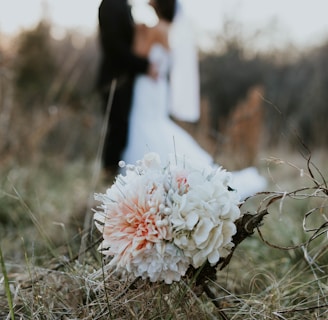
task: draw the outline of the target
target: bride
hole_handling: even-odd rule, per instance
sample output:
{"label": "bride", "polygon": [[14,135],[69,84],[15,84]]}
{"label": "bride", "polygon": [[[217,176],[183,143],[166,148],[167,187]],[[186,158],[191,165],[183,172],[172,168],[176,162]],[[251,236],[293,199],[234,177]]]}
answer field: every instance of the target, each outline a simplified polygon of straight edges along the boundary
{"label": "bride", "polygon": [[[155,80],[149,76],[145,75],[138,75],[135,80],[131,112],[129,122],[128,144],[123,155],[123,159],[126,163],[133,164],[138,160],[142,159],[145,153],[152,152],[158,153],[163,164],[169,160],[169,154],[178,154],[186,157],[196,163],[202,165],[215,164],[212,156],[199,146],[197,142],[185,131],[170,119],[169,115],[170,105],[170,84],[169,79],[172,63],[172,53],[169,42],[169,35],[173,20],[175,16],[176,0],[151,0],[150,4],[154,9],[158,17],[158,23],[152,27],[148,27],[144,25],[136,25],[134,45],[134,49],[137,54],[148,58],[151,62],[157,66],[158,72],[158,78]],[[235,173],[235,184],[238,188],[243,198],[263,189],[265,184],[262,177],[255,170],[255,168],[249,168]],[[191,92],[183,92],[183,94],[188,96]]]}
{"label": "bride", "polygon": [[[172,54],[169,43],[169,35],[170,29],[175,13],[175,0],[151,0],[150,4],[154,9],[158,17],[158,23],[152,27],[148,27],[144,25],[137,25],[135,34],[134,49],[136,53],[142,56],[148,57],[151,62],[157,66],[158,72],[158,78],[155,80],[146,75],[138,75],[135,81],[131,111],[129,128],[128,145],[125,151],[123,158],[127,163],[133,163],[142,158],[144,154],[150,151],[157,152],[164,163],[168,160],[168,155],[174,153],[184,155],[195,161],[206,164],[213,163],[212,157],[196,143],[196,141],[185,131],[171,120],[169,116],[170,100],[170,89],[169,80],[170,70],[172,63]],[[188,91],[183,93],[188,96]]]}

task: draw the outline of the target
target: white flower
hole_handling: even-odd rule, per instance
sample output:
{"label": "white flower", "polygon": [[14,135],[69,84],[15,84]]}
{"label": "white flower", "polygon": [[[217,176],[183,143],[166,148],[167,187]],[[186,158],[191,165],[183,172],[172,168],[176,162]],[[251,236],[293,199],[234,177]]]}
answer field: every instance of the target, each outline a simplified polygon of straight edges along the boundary
{"label": "white flower", "polygon": [[192,259],[192,265],[196,268],[200,267],[207,259],[213,265],[219,261],[220,257],[225,257],[233,245],[231,241],[233,236],[236,232],[234,221],[240,217],[239,200],[235,192],[228,191],[229,174],[220,168],[209,175],[205,175],[198,171],[192,172],[187,176],[188,192],[182,195],[174,194],[174,203],[171,220],[173,231],[173,238],[176,245],[183,250],[184,254]]}
{"label": "white flower", "polygon": [[152,152],[145,154],[145,155],[141,162],[142,166],[143,166],[146,168],[147,168],[155,170],[160,170],[161,168],[161,163],[160,158],[158,154],[153,152]]}
{"label": "white flower", "polygon": [[185,274],[190,265],[197,268],[207,261],[212,265],[216,264],[220,258],[228,255],[233,246],[232,237],[236,232],[235,220],[240,217],[239,200],[236,192],[227,191],[230,180],[230,174],[220,168],[204,167],[196,166],[184,157],[172,156],[170,162],[162,167],[159,156],[155,153],[148,153],[135,165],[120,164],[126,168],[126,174],[118,176],[113,186],[104,194],[96,194],[95,198],[102,203],[95,212],[94,217],[96,226],[103,236],[103,241],[99,248],[103,254],[111,256],[109,266],[123,275],[132,274],[136,277],[147,278],[151,281],[164,281],[169,284],[175,281],[179,281]]}
{"label": "white flower", "polygon": [[133,273],[137,277],[141,277],[144,279],[149,278],[151,282],[162,281],[170,285],[174,281],[179,281],[185,274],[190,264],[190,260],[185,256],[181,250],[172,244],[167,242],[159,242],[144,250],[136,254],[129,265],[129,271]]}

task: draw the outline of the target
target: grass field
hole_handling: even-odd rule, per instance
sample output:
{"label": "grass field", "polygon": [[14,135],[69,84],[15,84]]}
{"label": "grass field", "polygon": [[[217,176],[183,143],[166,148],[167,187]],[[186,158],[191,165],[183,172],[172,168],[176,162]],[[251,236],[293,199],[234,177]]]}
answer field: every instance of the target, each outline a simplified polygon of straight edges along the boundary
{"label": "grass field", "polygon": [[52,158],[44,159],[35,166],[2,167],[1,171],[0,216],[1,250],[0,319],[311,319],[324,319],[328,318],[327,247],[327,219],[326,204],[328,196],[324,172],[320,171],[320,162],[324,165],[324,155],[319,153],[313,154],[313,161],[318,167],[310,166],[313,177],[308,172],[307,161],[298,154],[290,155],[285,159],[279,156],[279,151],[261,153],[258,170],[269,180],[268,192],[250,198],[241,206],[242,212],[256,213],[264,209],[268,211],[259,230],[239,245],[227,267],[222,270],[217,269],[217,280],[207,282],[211,297],[196,286],[193,278],[186,277],[183,281],[172,285],[154,284],[142,280],[121,282],[115,275],[108,272],[100,255],[96,249],[99,236],[95,230],[90,230],[85,252],[79,254],[85,220],[92,217],[92,209],[96,204],[93,199],[93,192],[104,192],[107,186],[98,174],[95,164],[82,161],[63,162]]}
{"label": "grass field", "polygon": [[[241,211],[255,216],[262,212],[267,213],[258,229],[239,244],[226,268],[216,268],[216,279],[205,279],[205,286],[199,286],[193,273],[175,284],[150,283],[140,279],[121,280],[106,268],[106,262],[97,250],[100,236],[92,224],[93,208],[98,205],[93,198],[94,193],[104,192],[109,185],[102,178],[97,151],[103,118],[99,97],[94,97],[90,86],[96,72],[97,52],[94,39],[90,39],[84,49],[76,48],[69,33],[65,41],[53,41],[49,44],[49,24],[40,24],[32,33],[26,32],[24,41],[18,47],[21,70],[15,70],[14,49],[5,52],[0,69],[0,319],[78,319],[85,320],[108,319],[232,319],[236,320],[261,319],[328,319],[328,272],[327,211],[328,189],[327,151],[313,150],[310,161],[307,150],[304,158],[295,145],[293,149],[276,146],[273,150],[261,149],[256,160],[256,166],[268,182],[267,191],[247,199],[241,206]],[[295,63],[275,66],[274,61],[269,64],[271,93],[254,102],[254,95],[247,96],[254,108],[261,103],[269,117],[257,126],[241,118],[242,130],[232,133],[244,140],[236,146],[249,153],[249,146],[258,144],[251,131],[263,139],[260,128],[267,127],[265,141],[278,144],[282,141],[291,146],[297,138],[293,128],[303,129],[309,141],[319,139],[325,147],[326,111],[325,64],[327,45],[310,52]],[[254,72],[254,65],[240,59],[241,48],[232,46],[232,50],[214,60],[211,55],[201,65],[210,81],[206,89],[210,97],[225,99],[225,91],[218,95],[217,89],[226,88],[234,104],[240,102],[240,112],[246,105],[235,92],[240,80],[249,80]],[[185,127],[211,154],[217,154],[219,162],[232,171],[234,163],[242,168],[244,157],[236,154],[229,139],[218,130],[214,135],[209,125],[212,121],[209,105],[204,103],[200,124]],[[28,80],[18,93],[14,83],[14,70],[28,76]],[[224,141],[231,156],[219,149]],[[35,35],[39,42],[39,52],[35,54]],[[255,56],[254,61],[262,72],[262,63]],[[211,108],[221,106],[218,99]],[[34,71],[30,79],[29,72],[31,65]]]}

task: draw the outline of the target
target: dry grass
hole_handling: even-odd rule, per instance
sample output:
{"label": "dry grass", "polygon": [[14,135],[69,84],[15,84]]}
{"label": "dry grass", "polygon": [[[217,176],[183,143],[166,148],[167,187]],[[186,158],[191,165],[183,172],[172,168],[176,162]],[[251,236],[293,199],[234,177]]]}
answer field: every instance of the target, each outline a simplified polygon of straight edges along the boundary
{"label": "dry grass", "polygon": [[[0,82],[1,96],[0,132],[4,138],[0,143],[0,246],[1,251],[0,288],[0,319],[180,319],[324,319],[328,319],[327,242],[327,215],[326,204],[328,197],[325,179],[328,175],[326,168],[326,151],[312,154],[313,162],[319,165],[319,171],[298,154],[291,154],[285,150],[261,151],[264,161],[256,161],[257,166],[270,182],[268,192],[249,199],[242,205],[242,211],[254,213],[264,210],[269,211],[257,232],[238,246],[228,266],[222,270],[217,269],[217,280],[207,282],[212,298],[199,289],[192,277],[170,286],[163,284],[153,284],[139,279],[122,282],[115,274],[109,274],[104,266],[105,262],[95,248],[98,236],[93,230],[87,230],[91,237],[83,260],[78,259],[85,217],[92,218],[92,196],[94,192],[103,192],[107,185],[100,179],[97,184],[92,183],[97,174],[93,161],[96,153],[101,116],[96,114],[97,104],[93,99],[80,101],[85,107],[71,110],[66,99],[57,105],[33,106],[34,113],[20,109],[15,103],[9,70],[1,65]],[[52,89],[68,85],[67,79],[74,82],[69,74],[81,69],[63,54],[68,69],[53,82]],[[207,135],[208,130],[192,127],[194,134],[202,137],[202,144],[210,153],[216,154],[217,145]],[[219,153],[220,163],[234,165],[231,157],[224,159],[225,153]]]}
{"label": "dry grass", "polygon": [[[2,260],[4,266],[0,278],[0,319],[60,319],[244,319],[327,319],[327,241],[326,237],[327,221],[326,203],[328,198],[325,182],[328,172],[322,172],[298,154],[288,154],[288,162],[284,155],[286,150],[264,151],[257,161],[258,168],[269,181],[268,192],[249,199],[240,207],[244,213],[268,212],[260,229],[238,246],[229,264],[222,270],[217,269],[217,280],[207,282],[210,292],[205,292],[195,285],[195,278],[187,278],[170,286],[162,284],[152,284],[142,280],[122,282],[116,275],[110,275],[104,267],[105,262],[96,250],[98,234],[93,230],[86,230],[90,236],[84,259],[79,259],[80,248],[85,218],[92,218],[92,195],[96,192],[104,192],[108,185],[100,178],[96,184],[97,166],[89,160],[77,157],[70,161],[68,156],[44,155],[38,143],[33,150],[34,156],[24,163],[16,161],[14,156],[8,157],[1,167],[0,192],[0,225]],[[326,153],[314,153],[313,162],[324,168]],[[90,133],[82,129],[80,140],[85,140]],[[60,120],[71,124],[72,117],[67,115]],[[65,136],[69,138],[70,126],[64,126]]]}
{"label": "dry grass", "polygon": [[[92,214],[87,208],[90,191],[104,191],[105,184],[99,182],[95,190],[90,190],[90,178],[93,166],[82,163],[58,164],[52,175],[49,170],[50,163],[33,168],[18,168],[3,172],[8,177],[1,182],[1,215],[9,215],[1,225],[1,245],[13,304],[12,311],[16,319],[219,319],[223,317],[230,319],[327,319],[328,302],[327,271],[327,222],[326,203],[328,199],[327,188],[318,170],[312,177],[308,173],[306,161],[299,160],[300,165],[270,158],[262,168],[267,170],[267,176],[273,178],[269,186],[275,191],[259,195],[247,200],[242,207],[243,212],[256,212],[266,208],[269,212],[258,232],[239,245],[227,267],[217,271],[217,280],[208,284],[220,311],[206,294],[200,292],[192,279],[187,278],[170,286],[163,284],[152,284],[142,280],[122,282],[116,275],[110,275],[102,266],[104,262],[93,246],[89,248],[83,261],[79,262],[77,258],[81,238],[84,214]],[[0,280],[0,318],[10,319],[10,305],[6,294],[4,276]],[[94,233],[92,241],[96,242],[98,235]]]}
{"label": "dry grass", "polygon": [[[96,250],[98,234],[93,230],[86,230],[89,242],[83,259],[79,259],[85,219],[92,218],[92,193],[103,192],[107,186],[100,178],[95,184],[98,172],[90,154],[96,155],[97,134],[101,126],[96,115],[87,111],[79,113],[59,107],[58,113],[41,112],[29,118],[29,122],[34,130],[25,125],[26,117],[16,114],[15,122],[9,122],[11,130],[8,135],[8,149],[1,145],[2,150],[7,150],[6,157],[1,159],[0,176],[0,224],[2,263],[0,278],[0,319],[228,319],[326,319],[328,307],[327,266],[327,215],[326,204],[328,197],[325,179],[328,174],[317,169],[298,154],[288,154],[288,162],[285,156],[286,150],[265,151],[256,161],[258,168],[269,180],[268,192],[249,199],[242,205],[242,211],[254,214],[264,210],[268,211],[261,227],[252,237],[246,239],[236,249],[229,264],[222,270],[217,266],[217,280],[207,280],[208,291],[204,292],[190,277],[172,285],[154,284],[139,279],[123,282],[114,274],[109,274],[105,267],[105,262]],[[326,152],[312,154],[313,162],[325,169]],[[233,165],[230,158],[224,159],[225,154],[220,153],[220,162]],[[215,150],[209,139],[205,142],[208,150]],[[83,155],[72,157],[72,152]],[[89,156],[85,154],[86,142]],[[27,144],[20,144],[24,137]]]}

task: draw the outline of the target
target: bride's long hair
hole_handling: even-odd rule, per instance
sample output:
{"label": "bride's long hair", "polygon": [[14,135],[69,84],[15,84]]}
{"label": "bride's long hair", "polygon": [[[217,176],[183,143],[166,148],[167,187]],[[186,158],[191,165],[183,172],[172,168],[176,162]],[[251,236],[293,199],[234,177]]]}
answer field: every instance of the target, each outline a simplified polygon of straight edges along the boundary
{"label": "bride's long hair", "polygon": [[169,22],[172,22],[175,16],[176,10],[176,0],[152,0],[151,2],[158,16],[163,19]]}

